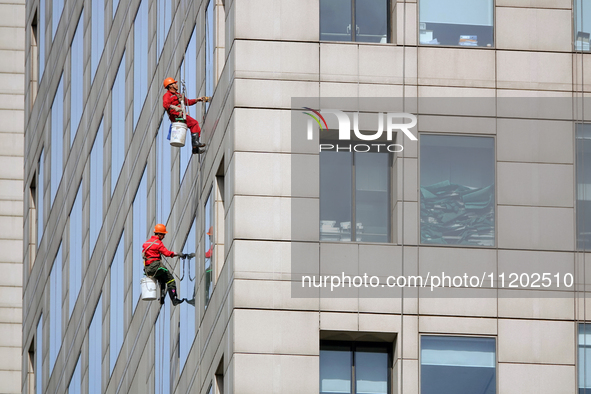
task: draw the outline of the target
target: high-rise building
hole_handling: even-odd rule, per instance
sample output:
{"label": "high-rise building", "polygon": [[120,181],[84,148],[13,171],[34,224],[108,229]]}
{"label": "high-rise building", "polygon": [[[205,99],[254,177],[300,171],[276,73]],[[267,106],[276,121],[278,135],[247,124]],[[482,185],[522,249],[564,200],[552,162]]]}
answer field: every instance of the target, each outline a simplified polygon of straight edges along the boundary
{"label": "high-rise building", "polygon": [[[588,115],[591,1],[573,0],[195,0],[37,0],[26,3],[23,280],[22,393],[448,393],[556,393],[591,390],[591,329],[585,324],[591,303],[586,303],[586,254],[591,218],[587,213]],[[166,259],[186,302],[177,306],[141,301],[142,245],[160,222],[169,228],[164,244],[173,251],[195,257]],[[212,101],[189,107],[189,114],[200,122],[205,150],[192,156],[190,145],[175,149],[167,140],[170,123],[162,105],[163,79],[176,78],[189,98],[208,96]]]}

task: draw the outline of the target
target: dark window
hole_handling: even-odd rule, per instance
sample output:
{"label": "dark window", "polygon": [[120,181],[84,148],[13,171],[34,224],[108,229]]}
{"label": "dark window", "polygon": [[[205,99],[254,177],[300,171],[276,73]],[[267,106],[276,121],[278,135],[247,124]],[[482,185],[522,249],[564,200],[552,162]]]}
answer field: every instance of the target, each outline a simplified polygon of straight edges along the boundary
{"label": "dark window", "polygon": [[362,42],[385,43],[390,41],[390,17],[389,0],[320,0],[320,39],[324,41],[353,41]]}
{"label": "dark window", "polygon": [[392,345],[387,343],[359,342],[320,341],[320,394],[334,393],[363,394],[386,394],[391,392],[391,378],[392,360],[391,349]]}
{"label": "dark window", "polygon": [[578,124],[576,131],[576,171],[577,193],[577,206],[576,204],[577,213],[576,217],[577,223],[577,246],[579,250],[587,250],[591,249],[591,124]]}
{"label": "dark window", "polygon": [[383,148],[378,152],[376,147],[372,146],[369,152],[348,152],[349,144],[344,144],[335,141],[331,144],[340,150],[323,150],[320,154],[320,240],[328,241],[391,242],[390,230],[391,214],[390,210],[391,190],[390,184],[392,161],[392,155]]}

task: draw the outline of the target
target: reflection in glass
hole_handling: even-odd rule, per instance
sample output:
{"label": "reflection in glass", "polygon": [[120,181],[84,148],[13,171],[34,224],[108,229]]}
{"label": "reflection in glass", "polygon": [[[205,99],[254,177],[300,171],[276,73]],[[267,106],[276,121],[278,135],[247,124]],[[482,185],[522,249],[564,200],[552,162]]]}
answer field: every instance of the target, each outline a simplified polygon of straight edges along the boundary
{"label": "reflection in glass", "polygon": [[103,121],[101,120],[93,146],[90,157],[90,184],[89,203],[90,209],[89,238],[90,243],[89,252],[89,257],[92,256],[93,251],[97,241],[100,230],[102,226],[103,202]]}
{"label": "reflection in glass", "polygon": [[123,343],[124,335],[124,244],[124,233],[122,233],[114,256],[111,264],[110,275],[110,326],[109,324],[110,340],[109,344],[110,354],[110,373],[112,374],[115,364]]}
{"label": "reflection in glass", "polygon": [[92,5],[91,10],[91,84],[93,80],[104,48],[104,0],[91,0]]}
{"label": "reflection in glass", "polygon": [[51,374],[57,358],[58,352],[61,346],[62,339],[61,335],[62,305],[62,254],[61,243],[59,248],[52,267],[50,275],[50,317],[49,315],[50,323],[49,361],[49,373]]}
{"label": "reflection in glass", "polygon": [[53,204],[63,173],[63,132],[64,134],[63,117],[64,112],[63,105],[63,75],[62,73],[51,108],[51,204]]}
{"label": "reflection in glass", "polygon": [[213,291],[214,285],[214,276],[215,268],[214,263],[215,241],[214,237],[215,231],[214,232],[215,225],[213,196],[214,192],[212,188],[207,199],[204,211],[205,217],[205,227],[206,231],[205,238],[205,263],[204,267],[205,277],[205,307],[207,307]]}
{"label": "reflection in glass", "polygon": [[494,139],[489,137],[456,136],[448,135],[422,135],[420,142],[420,184],[421,197],[420,204],[421,242],[428,244],[443,244],[495,246],[495,170]]}
{"label": "reflection in glass", "polygon": [[320,393],[351,393],[352,369],[352,353],[349,346],[342,346],[323,346],[320,351]]}
{"label": "reflection in glass", "polygon": [[351,0],[320,0],[320,40],[325,41],[352,41],[351,25],[352,21],[351,4]]}
{"label": "reflection in glass", "polygon": [[143,0],[140,4],[134,23],[134,94],[133,99],[134,105],[134,109],[133,113],[134,117],[134,131],[136,126],[146,97],[148,86],[148,0]]}
{"label": "reflection in glass", "polygon": [[111,160],[111,195],[114,191],[124,162],[125,154],[125,115],[126,111],[125,76],[125,52],[120,62],[117,74],[111,90],[112,104],[111,146],[112,151]]}
{"label": "reflection in glass", "polygon": [[591,392],[591,324],[578,324],[579,331],[578,338],[578,380],[579,394],[583,394]]}
{"label": "reflection in glass", "polygon": [[364,152],[365,153],[358,152],[354,154],[355,176],[355,209],[356,237],[357,241],[368,242],[388,242],[390,238],[389,233],[390,214],[389,203],[389,161],[390,157],[388,153]]}
{"label": "reflection in glass", "polygon": [[[182,371],[194,340],[196,331],[195,296],[195,270],[190,267],[195,267],[194,263],[197,259],[186,260],[179,260],[179,264],[182,264],[182,273],[179,282],[179,297],[191,300],[193,304],[185,302],[179,305],[180,312],[179,317],[180,330],[179,335],[179,346],[180,370]],[[181,253],[188,254],[196,253],[196,220],[194,219]]]}
{"label": "reflection in glass", "polygon": [[576,171],[577,193],[576,217],[577,221],[577,248],[580,250],[587,250],[591,249],[591,124],[577,124],[576,133]]}
{"label": "reflection in glass", "polygon": [[84,99],[83,98],[83,89],[84,85],[83,76],[84,69],[83,38],[84,13],[82,10],[71,46],[71,81],[70,83],[71,97],[70,142],[70,147],[75,138],[83,110]]}
{"label": "reflection in glass", "polygon": [[496,394],[496,347],[495,338],[462,337],[428,336],[421,336],[421,394],[455,394],[460,393],[483,394]]}
{"label": "reflection in glass", "polygon": [[101,371],[102,351],[102,296],[100,296],[92,318],[88,333],[88,342],[89,346],[88,361],[88,394],[102,394],[102,375]]}
{"label": "reflection in glass", "polygon": [[133,262],[132,268],[133,274],[132,290],[133,294],[132,308],[134,311],[141,294],[140,283],[143,276],[143,259],[141,245],[148,239],[147,224],[147,190],[146,169],[144,169],[142,177],[133,202]]}
{"label": "reflection in glass", "polygon": [[364,348],[362,344],[358,344],[355,354],[355,358],[356,394],[388,394],[388,352],[384,349]]}
{"label": "reflection in glass", "polygon": [[588,0],[575,0],[573,9],[574,17],[574,25],[575,51],[590,51],[591,22],[591,2]]}
{"label": "reflection in glass", "polygon": [[440,45],[492,47],[494,43],[494,33],[493,29],[494,11],[493,0],[421,0],[419,4],[420,22],[420,44]]}
{"label": "reflection in glass", "polygon": [[70,214],[69,224],[70,228],[70,233],[69,243],[70,247],[69,254],[69,274],[70,278],[69,291],[69,312],[70,318],[81,288],[82,274],[82,188],[80,185]]}

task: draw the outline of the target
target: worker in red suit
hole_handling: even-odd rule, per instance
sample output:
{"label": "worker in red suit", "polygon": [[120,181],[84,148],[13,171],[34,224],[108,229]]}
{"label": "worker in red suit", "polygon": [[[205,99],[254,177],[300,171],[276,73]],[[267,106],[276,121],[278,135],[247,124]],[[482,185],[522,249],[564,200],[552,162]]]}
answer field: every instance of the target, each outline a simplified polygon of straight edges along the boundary
{"label": "worker in red suit", "polygon": [[[163,97],[163,106],[169,116],[171,122],[176,122],[178,118],[183,118],[181,104],[182,96],[178,91],[177,81],[170,77],[163,80],[163,85],[167,90]],[[199,148],[206,146],[198,140],[200,139],[201,130],[198,121],[187,115],[186,120],[187,127],[190,128],[192,148],[192,153],[195,154],[199,153]],[[189,99],[185,98],[184,102],[186,106],[191,106],[199,102],[207,102],[209,97],[200,97],[196,99]]]}
{"label": "worker in red suit", "polygon": [[173,276],[168,269],[164,267],[161,260],[161,256],[172,257],[180,256],[182,255],[169,250],[163,245],[162,241],[167,233],[165,225],[161,224],[156,224],[154,231],[154,235],[143,244],[142,249],[142,253],[144,261],[144,271],[147,276],[155,278],[160,283],[161,293],[160,303],[164,304],[165,290],[168,286],[168,291],[172,304],[176,306],[184,301],[177,297],[176,283]]}

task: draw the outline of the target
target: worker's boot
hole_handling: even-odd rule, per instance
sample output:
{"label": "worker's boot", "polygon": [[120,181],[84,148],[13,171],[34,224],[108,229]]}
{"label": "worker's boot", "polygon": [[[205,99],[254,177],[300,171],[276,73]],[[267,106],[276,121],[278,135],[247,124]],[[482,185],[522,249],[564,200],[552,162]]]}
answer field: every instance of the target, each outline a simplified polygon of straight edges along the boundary
{"label": "worker's boot", "polygon": [[159,300],[161,305],[165,304],[164,303],[165,298],[166,294],[166,291],[164,286],[161,286],[160,291],[160,300]]}
{"label": "worker's boot", "polygon": [[182,299],[178,299],[177,296],[176,289],[174,288],[169,288],[168,291],[172,304],[175,306],[183,302],[184,300]]}
{"label": "worker's boot", "polygon": [[199,148],[204,147],[205,147],[205,144],[201,143],[199,140],[199,134],[197,133],[191,133],[192,151],[193,154],[198,154],[199,152]]}

